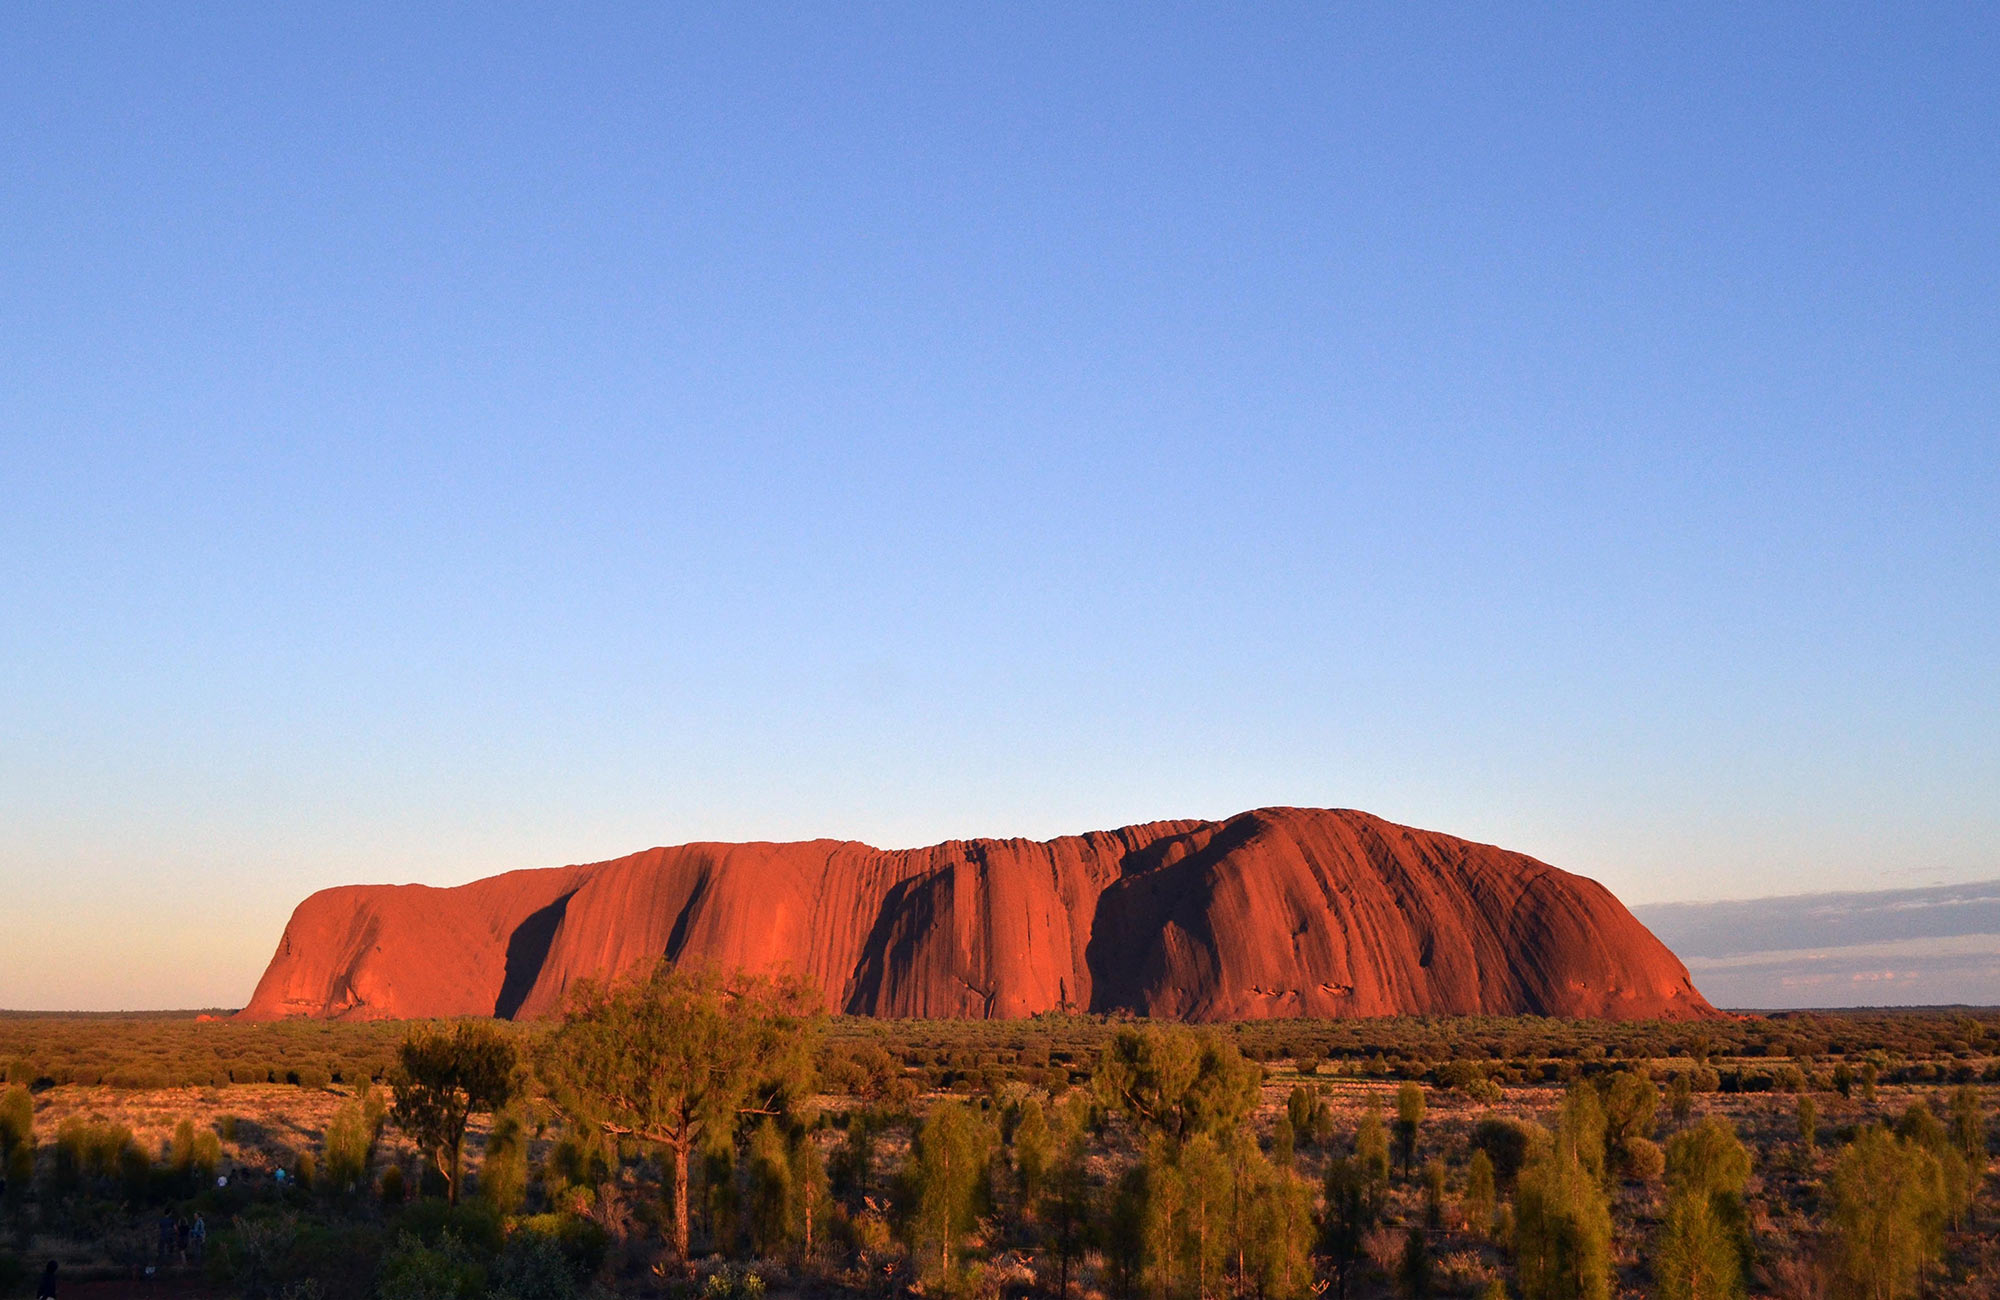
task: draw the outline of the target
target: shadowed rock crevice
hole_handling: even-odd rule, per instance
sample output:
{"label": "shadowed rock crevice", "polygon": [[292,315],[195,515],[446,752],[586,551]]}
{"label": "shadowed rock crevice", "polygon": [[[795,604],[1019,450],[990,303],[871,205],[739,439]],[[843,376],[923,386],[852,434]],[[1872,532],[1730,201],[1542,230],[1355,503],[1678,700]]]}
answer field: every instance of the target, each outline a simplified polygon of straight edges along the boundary
{"label": "shadowed rock crevice", "polygon": [[887,1002],[894,970],[909,970],[921,933],[928,927],[934,909],[930,878],[898,882],[887,893],[861,953],[861,958],[842,1007],[845,1014],[866,1015]]}
{"label": "shadowed rock crevice", "polygon": [[535,985],[555,935],[562,921],[571,895],[566,894],[536,911],[515,928],[508,941],[502,985],[492,1013],[495,1017],[510,1019],[515,1017]]}
{"label": "shadowed rock crevice", "polygon": [[663,952],[669,960],[677,960],[686,948],[691,925],[699,914],[702,902],[708,891],[710,876],[705,872],[696,879],[690,894],[678,913]]}
{"label": "shadowed rock crevice", "polygon": [[1172,837],[1125,856],[1119,878],[1101,894],[1085,955],[1091,981],[1090,1011],[1177,1015],[1182,1012],[1166,1008],[1174,1001],[1172,955],[1186,944],[1211,939],[1201,904],[1210,887],[1206,877],[1218,863],[1247,845],[1259,829],[1252,815],[1230,821],[1219,830]]}

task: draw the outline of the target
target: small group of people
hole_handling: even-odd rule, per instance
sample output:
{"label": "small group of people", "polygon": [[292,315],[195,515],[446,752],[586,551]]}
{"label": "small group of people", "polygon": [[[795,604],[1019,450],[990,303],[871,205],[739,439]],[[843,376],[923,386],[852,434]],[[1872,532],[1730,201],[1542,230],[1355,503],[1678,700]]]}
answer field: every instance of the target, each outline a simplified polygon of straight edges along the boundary
{"label": "small group of people", "polygon": [[[204,1261],[207,1230],[204,1214],[196,1212],[191,1220],[184,1215],[176,1217],[170,1209],[163,1210],[158,1223],[158,1263],[168,1263],[177,1259],[182,1264],[200,1265]],[[60,1262],[52,1259],[47,1262],[36,1291],[36,1300],[56,1300]],[[156,1271],[153,1266],[145,1270],[149,1278]]]}
{"label": "small group of people", "polygon": [[170,1209],[164,1209],[158,1222],[158,1260],[164,1263],[176,1258],[183,1264],[193,1263],[199,1266],[204,1260],[207,1229],[204,1216],[198,1211],[191,1221],[184,1215],[177,1218]]}

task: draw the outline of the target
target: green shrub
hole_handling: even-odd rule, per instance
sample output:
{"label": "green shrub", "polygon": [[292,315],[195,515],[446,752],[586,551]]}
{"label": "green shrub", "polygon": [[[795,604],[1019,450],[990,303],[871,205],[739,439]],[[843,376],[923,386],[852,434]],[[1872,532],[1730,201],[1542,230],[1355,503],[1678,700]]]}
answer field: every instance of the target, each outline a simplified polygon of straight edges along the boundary
{"label": "green shrub", "polygon": [[1475,1126],[1471,1145],[1488,1156],[1497,1186],[1503,1191],[1511,1191],[1535,1144],[1535,1130],[1514,1118],[1489,1116],[1481,1119]]}
{"label": "green shrub", "polygon": [[438,1246],[448,1237],[482,1261],[496,1256],[503,1246],[506,1233],[504,1218],[491,1207],[472,1200],[453,1207],[441,1200],[425,1200],[411,1204],[398,1219],[398,1232],[413,1236],[425,1245]]}
{"label": "green shrub", "polygon": [[490,1272],[491,1296],[496,1300],[574,1300],[581,1295],[589,1273],[580,1268],[557,1237],[533,1231],[517,1230],[508,1237],[505,1247]]}
{"label": "green shrub", "polygon": [[527,1180],[527,1133],[521,1118],[512,1112],[496,1115],[488,1135],[478,1172],[477,1193],[480,1200],[503,1216],[518,1213],[525,1195]]}
{"label": "green shrub", "polygon": [[26,1194],[33,1178],[36,1150],[32,1096],[26,1087],[15,1085],[0,1092],[0,1178],[6,1181],[10,1199],[17,1200]]}
{"label": "green shrub", "polygon": [[486,1268],[453,1233],[447,1232],[432,1246],[405,1232],[382,1258],[377,1277],[378,1300],[476,1300],[486,1291]]}
{"label": "green shrub", "polygon": [[549,1213],[525,1217],[517,1223],[515,1235],[529,1233],[554,1241],[579,1278],[589,1279],[603,1267],[610,1243],[609,1234],[604,1227],[592,1219],[564,1213]]}

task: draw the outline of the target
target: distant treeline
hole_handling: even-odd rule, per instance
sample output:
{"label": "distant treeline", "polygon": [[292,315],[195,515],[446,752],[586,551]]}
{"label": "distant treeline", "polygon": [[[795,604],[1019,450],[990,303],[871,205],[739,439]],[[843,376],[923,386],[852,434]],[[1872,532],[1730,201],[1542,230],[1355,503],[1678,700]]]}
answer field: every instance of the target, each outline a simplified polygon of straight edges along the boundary
{"label": "distant treeline", "polygon": [[[1589,1022],[1526,1017],[1406,1017],[1339,1021],[1271,1020],[1221,1027],[1243,1055],[1252,1060],[1324,1063],[1340,1074],[1446,1083],[1468,1063],[1499,1084],[1553,1083],[1615,1069],[1617,1062],[1682,1058],[1714,1063],[1718,1091],[1792,1091],[1811,1062],[1870,1063],[1883,1083],[2000,1082],[2000,1010],[1798,1012],[1718,1022]],[[310,1088],[386,1081],[406,1022],[242,1022],[179,1014],[0,1015],[0,1080],[40,1088],[73,1084],[131,1089],[285,1084]],[[1052,1089],[1080,1081],[1123,1020],[1114,1017],[1047,1015],[1018,1021],[831,1019],[822,1040],[818,1073],[828,1090],[858,1093],[869,1090],[990,1092],[1008,1082]],[[547,1025],[501,1023],[502,1030],[531,1043]]]}

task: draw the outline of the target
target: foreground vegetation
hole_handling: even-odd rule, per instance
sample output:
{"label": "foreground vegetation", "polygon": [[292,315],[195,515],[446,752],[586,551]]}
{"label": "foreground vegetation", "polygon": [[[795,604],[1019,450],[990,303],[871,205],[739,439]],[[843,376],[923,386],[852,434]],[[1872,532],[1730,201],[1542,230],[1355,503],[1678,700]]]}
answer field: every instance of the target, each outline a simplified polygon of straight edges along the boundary
{"label": "foreground vegetation", "polygon": [[29,1294],[46,1259],[61,1259],[64,1279],[158,1273],[162,1282],[244,1297],[571,1297],[594,1291],[734,1300],[775,1292],[1196,1298],[1421,1295],[1501,1297],[1987,1296],[2000,1264],[1991,1193],[1991,1116],[2000,1086],[2000,1015],[1980,1012],[1803,1014],[1690,1025],[1500,1018],[1258,1023],[1198,1030],[1083,1016],[994,1023],[824,1020],[798,988],[661,974],[643,984],[583,990],[555,1024],[250,1024],[182,1017],[0,1017],[0,1294]]}

